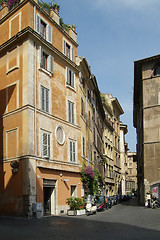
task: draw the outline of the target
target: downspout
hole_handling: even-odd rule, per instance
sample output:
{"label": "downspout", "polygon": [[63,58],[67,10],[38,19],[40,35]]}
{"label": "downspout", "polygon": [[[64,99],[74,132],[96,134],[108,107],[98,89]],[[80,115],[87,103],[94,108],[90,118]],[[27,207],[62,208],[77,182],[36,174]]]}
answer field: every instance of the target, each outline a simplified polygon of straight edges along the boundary
{"label": "downspout", "polygon": [[89,155],[88,142],[88,123],[89,125],[88,119],[89,121],[87,113],[88,112],[87,103],[88,98],[87,100],[88,96],[86,91],[86,121],[87,119],[86,124],[87,138],[87,147],[86,145],[87,149],[87,153],[88,161],[88,167],[89,165]]}
{"label": "downspout", "polygon": [[[37,157],[37,131],[36,116],[36,110],[37,106],[36,95],[36,85],[37,81],[36,83],[37,73],[36,75],[37,63],[36,48],[36,42],[34,42],[34,55],[35,59],[34,62],[35,70],[34,68],[35,75],[34,79],[35,93],[35,104],[34,102],[35,108],[35,116],[34,114],[35,120],[34,118],[35,126],[35,130],[34,128],[35,136],[34,135],[35,139],[34,138],[35,145],[35,157]],[[34,6],[34,30],[36,30],[36,6]]]}
{"label": "downspout", "polygon": [[35,80],[34,78],[35,93],[35,104],[34,102],[35,108],[35,115],[34,113],[35,120],[34,118],[35,126],[35,131],[34,129],[35,135],[35,140],[34,138],[35,144],[35,157],[37,157],[37,131],[36,116],[36,106],[37,108],[36,104],[37,106],[36,95],[36,80],[37,76],[36,71],[37,66],[36,61],[36,44],[34,41],[34,51],[35,63],[34,64],[35,68],[34,72],[35,70],[35,78],[34,76]]}

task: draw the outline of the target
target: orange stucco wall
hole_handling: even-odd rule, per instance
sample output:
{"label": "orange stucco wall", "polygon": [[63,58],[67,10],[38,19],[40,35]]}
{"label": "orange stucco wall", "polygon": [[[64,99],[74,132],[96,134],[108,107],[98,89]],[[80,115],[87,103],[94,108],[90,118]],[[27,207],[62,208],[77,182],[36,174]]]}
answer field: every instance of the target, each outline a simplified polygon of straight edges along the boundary
{"label": "orange stucco wall", "polygon": [[22,165],[20,160],[19,162],[19,168],[17,173],[12,173],[10,163],[3,163],[4,182],[2,192],[1,190],[0,197],[0,213],[3,214],[3,213],[11,215],[21,215],[23,211],[23,206],[22,187]]}
{"label": "orange stucco wall", "polygon": [[[37,168],[37,201],[39,202],[43,202],[43,179],[49,179],[56,180],[58,183],[57,190],[58,188],[58,201],[57,205],[60,206],[66,205],[66,199],[70,197],[71,197],[71,185],[73,185],[77,186],[77,197],[81,197],[81,186],[80,174],[78,173],[74,173],[62,171],[60,171],[48,169]],[[62,180],[67,180],[66,182]],[[62,177],[59,175],[62,174]]]}

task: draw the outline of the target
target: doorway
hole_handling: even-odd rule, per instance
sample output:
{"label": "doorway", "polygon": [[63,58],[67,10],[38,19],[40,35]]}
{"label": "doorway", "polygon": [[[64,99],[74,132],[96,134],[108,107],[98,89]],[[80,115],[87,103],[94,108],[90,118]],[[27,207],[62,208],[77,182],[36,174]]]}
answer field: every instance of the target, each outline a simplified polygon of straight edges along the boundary
{"label": "doorway", "polygon": [[56,207],[55,192],[56,192],[55,189],[55,181],[53,180],[48,180],[44,179],[43,182],[43,206],[44,214],[45,216],[53,214],[57,213],[56,212]]}
{"label": "doorway", "polygon": [[53,188],[49,187],[45,187],[43,188],[43,192],[44,206],[44,215],[51,215],[51,197],[53,190]]}

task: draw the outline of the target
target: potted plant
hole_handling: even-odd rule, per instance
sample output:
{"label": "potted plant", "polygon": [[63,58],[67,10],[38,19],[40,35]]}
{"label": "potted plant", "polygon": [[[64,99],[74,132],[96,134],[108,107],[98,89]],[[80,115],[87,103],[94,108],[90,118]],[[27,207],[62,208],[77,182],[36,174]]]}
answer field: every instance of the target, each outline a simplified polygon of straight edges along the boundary
{"label": "potted plant", "polygon": [[2,8],[6,6],[7,6],[7,0],[0,0],[0,4],[2,7]]}
{"label": "potted plant", "polygon": [[60,7],[61,6],[56,3],[50,3],[50,8],[54,8],[53,9],[58,15],[59,13]]}
{"label": "potted plant", "polygon": [[76,31],[76,25],[74,24],[72,24],[72,29],[75,33]]}
{"label": "potted plant", "polygon": [[67,215],[72,216],[80,215],[85,214],[84,204],[84,200],[80,198],[79,198],[69,197],[71,198],[67,198],[66,202],[69,206],[71,208],[67,211]]}
{"label": "potted plant", "polygon": [[20,0],[8,0],[7,3],[9,11],[10,10],[17,6],[19,4]]}

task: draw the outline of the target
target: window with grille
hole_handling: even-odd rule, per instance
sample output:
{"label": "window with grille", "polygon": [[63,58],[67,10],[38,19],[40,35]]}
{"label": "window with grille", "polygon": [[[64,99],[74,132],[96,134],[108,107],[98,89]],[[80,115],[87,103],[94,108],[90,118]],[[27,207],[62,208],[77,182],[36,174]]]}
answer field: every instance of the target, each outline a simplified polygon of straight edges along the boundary
{"label": "window with grille", "polygon": [[41,87],[41,110],[42,110],[48,113],[49,111],[49,90],[46,88],[42,86]]}
{"label": "window with grille", "polygon": [[42,156],[46,158],[49,158],[50,156],[50,134],[48,133],[43,132],[42,135]]}

